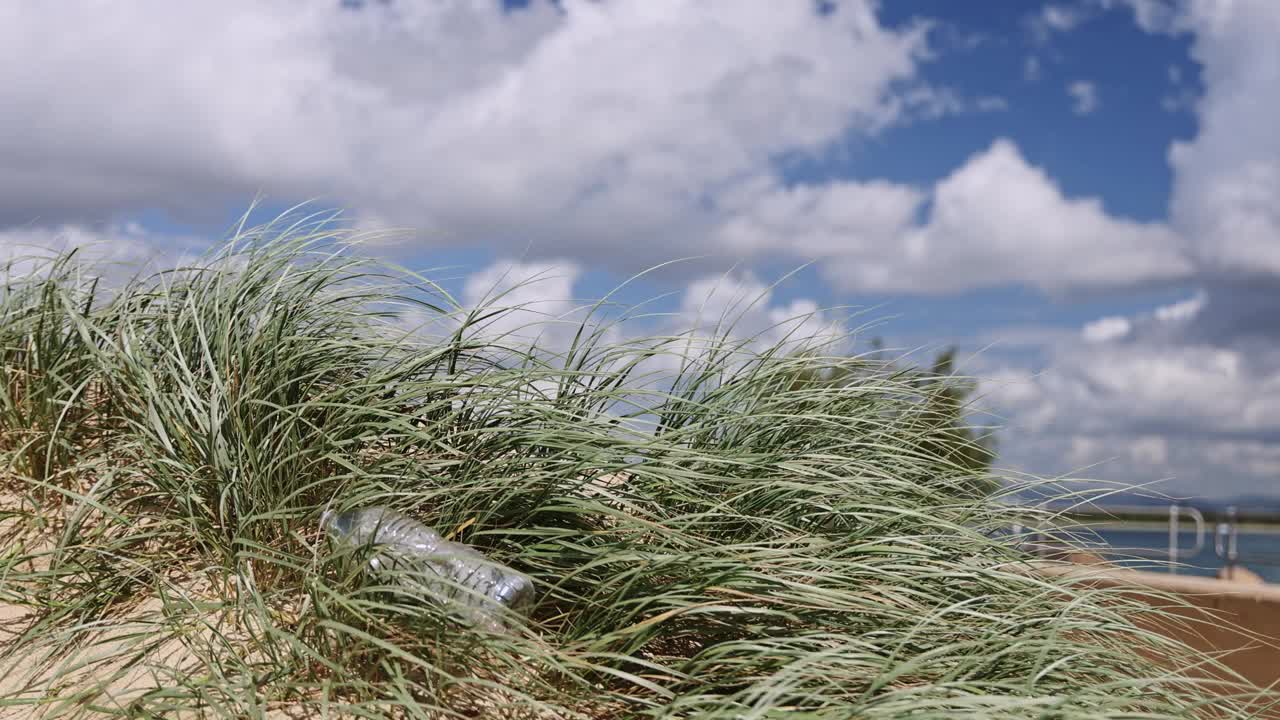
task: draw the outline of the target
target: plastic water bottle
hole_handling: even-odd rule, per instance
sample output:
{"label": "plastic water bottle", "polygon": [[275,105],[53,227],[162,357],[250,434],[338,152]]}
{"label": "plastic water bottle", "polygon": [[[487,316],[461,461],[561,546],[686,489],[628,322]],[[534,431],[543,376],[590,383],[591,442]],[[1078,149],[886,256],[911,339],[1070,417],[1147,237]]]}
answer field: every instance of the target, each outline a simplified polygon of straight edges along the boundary
{"label": "plastic water bottle", "polygon": [[338,513],[324,512],[320,523],[328,534],[341,544],[357,547],[371,546],[375,549],[368,562],[374,573],[389,575],[401,584],[420,590],[466,622],[491,630],[507,630],[509,618],[526,615],[535,600],[534,584],[528,576],[491,560],[470,546],[446,540],[434,530],[398,512],[383,507],[373,507]]}

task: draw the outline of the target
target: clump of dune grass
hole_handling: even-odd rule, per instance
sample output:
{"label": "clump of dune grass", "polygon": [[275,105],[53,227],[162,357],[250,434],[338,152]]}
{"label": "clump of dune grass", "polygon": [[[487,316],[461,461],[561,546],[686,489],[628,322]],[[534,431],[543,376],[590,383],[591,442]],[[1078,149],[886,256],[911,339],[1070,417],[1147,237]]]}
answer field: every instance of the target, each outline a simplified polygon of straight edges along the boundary
{"label": "clump of dune grass", "polygon": [[[465,308],[423,277],[361,259],[348,236],[321,218],[301,218],[244,230],[206,259],[103,291],[73,257],[52,257],[41,271],[8,278],[0,302],[0,475],[5,483],[0,597],[9,609],[0,642],[0,710],[16,717],[813,718],[1103,718],[1247,716],[1245,690],[1202,678],[1214,662],[1148,629],[1165,611],[1152,604],[1039,576],[1000,531],[1010,523],[1010,508],[974,492],[973,472],[923,450],[918,385],[888,373],[839,384],[796,383],[811,367],[857,363],[789,342],[766,346],[719,332],[615,341],[608,316],[577,317],[568,347],[534,347],[487,330],[499,307]],[[440,608],[415,602],[361,574],[359,556],[332,548],[316,529],[322,511],[390,505],[534,577],[541,597],[525,629],[500,635],[453,624]]]}

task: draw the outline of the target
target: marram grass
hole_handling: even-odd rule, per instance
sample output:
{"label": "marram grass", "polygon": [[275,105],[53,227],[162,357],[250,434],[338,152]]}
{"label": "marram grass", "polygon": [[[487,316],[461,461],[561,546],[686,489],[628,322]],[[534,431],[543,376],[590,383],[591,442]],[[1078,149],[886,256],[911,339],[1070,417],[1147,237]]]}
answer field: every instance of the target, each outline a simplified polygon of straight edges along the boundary
{"label": "marram grass", "polygon": [[[1002,535],[1011,511],[976,492],[972,473],[924,450],[918,386],[890,373],[864,373],[843,386],[795,382],[816,360],[831,367],[858,361],[822,357],[823,348],[762,347],[716,333],[618,341],[611,321],[578,318],[566,346],[538,348],[486,331],[500,308],[464,309],[424,278],[359,259],[344,234],[313,218],[241,230],[217,255],[105,290],[71,256],[53,258],[0,288],[0,604],[0,717],[811,718],[1084,718],[1247,717],[1247,692],[1201,679],[1211,660],[1143,628],[1166,612],[1110,592],[1040,578]],[[524,631],[491,635],[453,624],[436,608],[414,604],[359,574],[358,560],[331,549],[316,529],[323,510],[392,505],[534,577],[541,597]]]}

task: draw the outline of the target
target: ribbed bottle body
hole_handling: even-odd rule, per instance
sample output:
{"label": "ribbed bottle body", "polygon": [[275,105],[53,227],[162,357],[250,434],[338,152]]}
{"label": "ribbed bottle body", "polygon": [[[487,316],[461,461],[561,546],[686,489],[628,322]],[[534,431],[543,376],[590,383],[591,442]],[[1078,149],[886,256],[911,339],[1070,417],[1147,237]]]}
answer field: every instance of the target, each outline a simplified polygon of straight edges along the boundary
{"label": "ribbed bottle body", "polygon": [[321,523],[332,538],[349,546],[373,546],[373,552],[368,562],[374,572],[422,591],[468,622],[491,629],[504,629],[511,614],[526,615],[535,600],[534,584],[528,576],[494,561],[467,545],[446,540],[434,530],[398,512],[386,508],[372,507],[337,513],[325,513]]}

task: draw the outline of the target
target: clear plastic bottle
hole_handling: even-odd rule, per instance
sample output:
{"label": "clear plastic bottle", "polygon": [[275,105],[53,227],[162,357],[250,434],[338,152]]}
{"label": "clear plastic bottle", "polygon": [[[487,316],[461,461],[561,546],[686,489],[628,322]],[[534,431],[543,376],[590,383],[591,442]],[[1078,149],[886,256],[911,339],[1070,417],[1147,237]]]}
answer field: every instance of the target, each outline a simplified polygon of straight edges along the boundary
{"label": "clear plastic bottle", "polygon": [[535,599],[535,590],[531,578],[513,569],[497,563],[471,547],[446,540],[432,529],[398,512],[383,507],[373,507],[338,513],[324,512],[320,523],[328,534],[340,543],[355,547],[372,546],[376,548],[368,561],[373,572],[390,575],[398,582],[421,590],[467,622],[492,630],[507,629],[511,620],[527,614]]}

